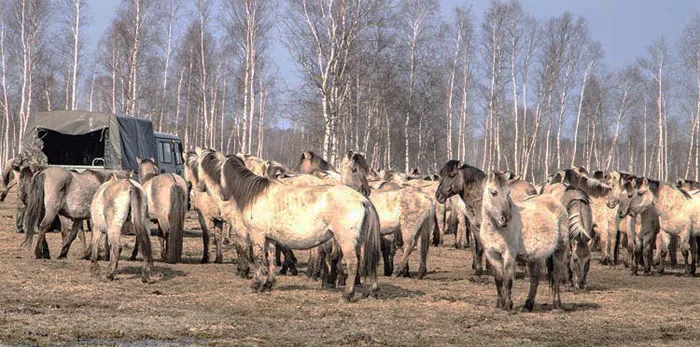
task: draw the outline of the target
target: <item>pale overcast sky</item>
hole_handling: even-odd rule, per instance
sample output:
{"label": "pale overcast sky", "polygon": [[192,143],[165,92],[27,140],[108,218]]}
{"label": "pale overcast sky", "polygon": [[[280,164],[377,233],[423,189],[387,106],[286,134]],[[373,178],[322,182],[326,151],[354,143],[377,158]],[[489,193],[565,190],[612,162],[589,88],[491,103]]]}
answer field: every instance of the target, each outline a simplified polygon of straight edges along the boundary
{"label": "pale overcast sky", "polygon": [[[526,12],[540,18],[545,18],[558,15],[568,10],[575,15],[582,15],[588,20],[593,38],[601,42],[605,50],[605,61],[608,66],[616,68],[632,62],[645,51],[651,41],[663,35],[674,46],[682,29],[700,9],[700,0],[520,0]],[[114,17],[114,12],[120,0],[91,0],[89,3],[92,20],[88,29],[89,47],[93,48]],[[282,78],[287,81],[297,79],[296,67],[285,48],[278,41],[272,51],[274,61]],[[465,4],[471,5],[477,20],[481,19],[491,0],[440,0],[442,15],[449,16],[455,6]]]}

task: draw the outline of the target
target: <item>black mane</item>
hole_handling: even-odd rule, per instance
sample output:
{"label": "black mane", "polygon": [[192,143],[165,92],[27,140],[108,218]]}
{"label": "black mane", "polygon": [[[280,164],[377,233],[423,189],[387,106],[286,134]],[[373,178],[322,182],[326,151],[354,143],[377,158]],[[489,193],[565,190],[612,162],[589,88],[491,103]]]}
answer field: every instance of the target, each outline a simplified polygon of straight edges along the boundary
{"label": "black mane", "polygon": [[440,177],[448,177],[450,173],[451,173],[457,170],[461,170],[463,174],[464,182],[467,185],[469,185],[483,181],[486,177],[486,174],[481,170],[475,167],[471,166],[467,164],[461,164],[461,162],[457,160],[449,160],[444,166],[441,170],[439,174]]}
{"label": "black mane", "polygon": [[258,176],[245,167],[244,162],[239,158],[235,156],[226,156],[223,162],[217,157],[217,153],[211,150],[208,150],[204,152],[200,161],[201,169],[201,173],[207,176],[213,181],[218,182],[218,187],[215,187],[220,193],[224,200],[228,200],[233,199],[240,210],[244,209],[248,206],[261,194],[267,189],[271,181],[265,177]]}

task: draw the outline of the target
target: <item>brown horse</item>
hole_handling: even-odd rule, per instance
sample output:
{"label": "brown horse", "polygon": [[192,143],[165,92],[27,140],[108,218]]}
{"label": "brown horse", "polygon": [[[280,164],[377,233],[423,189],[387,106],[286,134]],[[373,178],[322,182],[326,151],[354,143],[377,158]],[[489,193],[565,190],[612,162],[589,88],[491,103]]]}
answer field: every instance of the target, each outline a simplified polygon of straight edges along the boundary
{"label": "brown horse", "polygon": [[[364,274],[371,278],[370,292],[376,293],[379,288],[376,278],[380,241],[379,217],[372,203],[366,198],[348,187],[338,186],[290,187],[277,181],[255,175],[236,157],[223,157],[214,151],[197,149],[200,176],[224,214],[229,213],[240,219],[247,228],[247,238],[251,243],[255,268],[252,288],[257,291],[270,290],[274,283],[274,264],[269,259],[270,243],[275,241],[294,249],[309,249],[331,240],[337,243],[343,254],[343,260],[347,265],[349,278],[355,278],[361,263]],[[342,295],[344,299],[351,300],[355,290],[355,281],[349,281]]]}
{"label": "brown horse", "polygon": [[114,280],[122,247],[120,241],[121,234],[131,225],[136,233],[136,237],[141,246],[143,261],[142,282],[147,283],[149,279],[150,270],[152,263],[151,245],[147,227],[148,223],[147,200],[145,193],[137,182],[127,179],[118,179],[114,177],[101,185],[95,194],[90,207],[93,230],[91,246],[92,250],[91,261],[92,261],[91,272],[94,276],[99,274],[99,266],[97,262],[97,258],[99,251],[99,241],[102,235],[106,235],[110,248],[107,252],[111,253],[109,269],[106,277],[110,280]]}
{"label": "brown horse", "polygon": [[72,220],[73,224],[69,234],[64,241],[59,258],[65,258],[71,245],[75,238],[83,221],[90,218],[90,205],[95,193],[102,183],[108,180],[114,174],[121,178],[126,178],[130,175],[124,171],[114,172],[95,170],[86,170],[81,173],[66,170],[59,167],[50,167],[37,172],[32,178],[30,182],[25,182],[28,186],[24,188],[27,195],[27,208],[24,223],[26,232],[23,244],[28,246],[32,244],[35,229],[38,229],[38,239],[35,249],[35,255],[37,259],[51,259],[45,235],[58,215]]}
{"label": "brown horse", "polygon": [[540,195],[527,198],[517,203],[510,198],[510,189],[506,179],[493,171],[484,184],[482,203],[482,221],[479,233],[484,245],[486,256],[493,269],[498,297],[497,308],[512,310],[511,290],[515,272],[516,259],[521,259],[527,262],[530,275],[530,290],[523,309],[532,312],[540,278],[540,270],[546,262],[549,270],[549,280],[552,291],[554,309],[561,309],[560,287],[566,270],[566,258],[568,239],[568,220],[566,210],[559,201],[550,195]]}
{"label": "brown horse", "polygon": [[[157,164],[151,159],[138,159],[138,176],[147,197],[149,218],[157,225],[161,251],[161,259],[170,263],[175,263],[181,260],[185,216],[187,208],[187,185],[183,178],[174,174],[161,174]],[[134,254],[138,247],[134,247]]]}
{"label": "brown horse", "polygon": [[311,174],[318,170],[325,171],[337,171],[328,162],[318,155],[311,151],[306,151],[302,153],[302,154],[298,165],[296,171],[302,173]]}

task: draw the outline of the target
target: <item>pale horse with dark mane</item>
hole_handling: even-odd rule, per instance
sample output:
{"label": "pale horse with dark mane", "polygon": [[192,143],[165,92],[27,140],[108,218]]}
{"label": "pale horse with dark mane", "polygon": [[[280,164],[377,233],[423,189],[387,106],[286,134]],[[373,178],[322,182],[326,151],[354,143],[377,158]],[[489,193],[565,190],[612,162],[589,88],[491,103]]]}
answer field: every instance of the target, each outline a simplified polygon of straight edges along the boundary
{"label": "pale horse with dark mane", "polygon": [[111,179],[99,187],[90,206],[93,230],[91,246],[92,250],[91,261],[91,272],[94,276],[99,274],[99,265],[97,261],[99,242],[101,236],[106,235],[110,248],[106,251],[111,254],[109,268],[106,278],[110,280],[114,280],[122,248],[120,240],[121,234],[130,228],[134,229],[138,242],[141,246],[143,261],[142,282],[148,283],[152,261],[151,243],[149,236],[147,198],[141,186],[135,181],[128,179],[118,179],[114,174]]}
{"label": "pale horse with dark mane", "polygon": [[566,209],[557,199],[550,195],[539,195],[526,198],[517,203],[510,198],[510,188],[505,177],[498,173],[491,172],[484,186],[482,208],[482,223],[479,233],[484,245],[486,257],[492,266],[498,295],[497,307],[506,310],[511,310],[513,306],[511,292],[515,271],[516,258],[527,262],[530,276],[530,288],[527,299],[522,309],[528,311],[533,310],[542,267],[547,264],[550,286],[552,290],[554,310],[561,309],[560,286],[565,278],[568,242],[568,218]]}
{"label": "pale horse with dark mane", "polygon": [[66,170],[59,167],[49,167],[39,171],[29,180],[19,183],[28,185],[25,189],[27,196],[27,208],[24,223],[26,232],[23,244],[28,246],[32,244],[33,238],[38,228],[38,238],[35,250],[36,259],[51,259],[45,235],[58,215],[63,216],[73,221],[69,235],[64,241],[59,258],[65,258],[71,245],[74,240],[83,221],[90,218],[90,205],[98,188],[114,174],[119,178],[127,178],[129,173],[122,171],[113,172],[98,170],[86,170],[81,173]]}
{"label": "pale horse with dark mane", "polygon": [[[179,262],[181,258],[185,218],[188,200],[187,191],[187,185],[183,178],[175,174],[161,174],[157,165],[152,159],[138,159],[138,176],[147,197],[149,217],[157,226],[161,252],[161,259],[170,263]],[[131,259],[135,259],[138,246],[137,241]]]}
{"label": "pale horse with dark mane", "polygon": [[[372,203],[356,191],[344,186],[290,187],[275,180],[255,175],[237,157],[224,157],[211,150],[197,149],[200,176],[222,211],[226,210],[234,218],[240,218],[247,229],[247,238],[251,243],[255,268],[252,288],[257,291],[270,290],[274,283],[274,265],[268,254],[272,240],[294,249],[309,249],[331,240],[338,244],[343,253],[343,260],[347,265],[349,278],[355,278],[359,270],[371,279],[370,293],[377,294],[379,289],[376,272],[379,254],[379,217]],[[345,300],[352,300],[355,290],[355,281],[349,281],[342,295]]]}

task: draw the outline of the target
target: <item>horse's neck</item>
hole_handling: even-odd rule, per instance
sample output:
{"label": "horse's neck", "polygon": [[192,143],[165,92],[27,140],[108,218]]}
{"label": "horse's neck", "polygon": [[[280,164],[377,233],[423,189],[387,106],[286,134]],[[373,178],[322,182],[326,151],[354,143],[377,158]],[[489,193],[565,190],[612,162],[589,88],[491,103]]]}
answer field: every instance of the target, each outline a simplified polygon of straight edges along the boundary
{"label": "horse's neck", "polygon": [[483,197],[484,181],[482,180],[471,184],[471,188],[469,191],[463,190],[460,195],[465,204],[468,215],[471,221],[474,225],[479,226],[482,222],[482,201]]}
{"label": "horse's neck", "polygon": [[150,180],[154,177],[158,175],[157,174],[156,172],[147,172],[149,173],[144,173],[140,179],[141,182],[144,183]]}
{"label": "horse's neck", "polygon": [[654,195],[652,203],[649,207],[653,206],[656,210],[661,220],[668,221],[677,215],[684,214],[686,208],[690,202],[683,194],[670,186],[661,183],[657,195]]}

